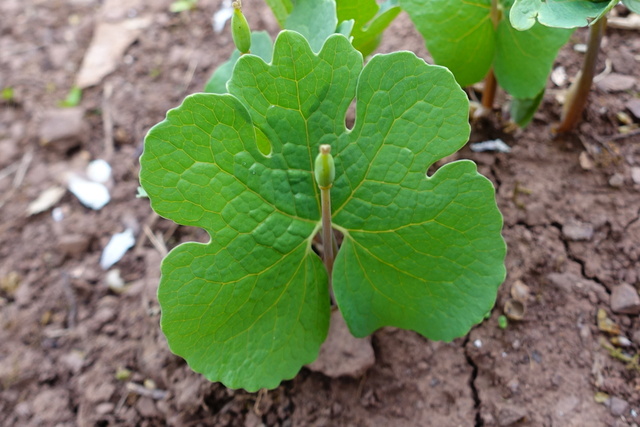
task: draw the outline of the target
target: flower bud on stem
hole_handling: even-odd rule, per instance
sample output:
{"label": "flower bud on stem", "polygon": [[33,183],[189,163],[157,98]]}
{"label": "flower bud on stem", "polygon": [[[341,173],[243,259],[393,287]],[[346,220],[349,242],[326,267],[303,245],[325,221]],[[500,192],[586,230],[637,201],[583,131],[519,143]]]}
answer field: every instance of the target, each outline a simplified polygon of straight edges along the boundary
{"label": "flower bud on stem", "polygon": [[331,288],[332,282],[332,271],[335,257],[336,247],[332,229],[331,216],[331,207],[330,192],[335,176],[335,169],[334,160],[331,154],[331,145],[325,144],[320,146],[320,152],[316,158],[315,163],[315,178],[321,192],[322,231],[322,235],[324,255],[324,262],[329,278],[329,285]]}
{"label": "flower bud on stem", "polygon": [[234,10],[231,21],[232,38],[237,49],[243,54],[250,53],[251,41],[251,33],[249,25],[241,10],[241,2],[238,0],[232,3]]}

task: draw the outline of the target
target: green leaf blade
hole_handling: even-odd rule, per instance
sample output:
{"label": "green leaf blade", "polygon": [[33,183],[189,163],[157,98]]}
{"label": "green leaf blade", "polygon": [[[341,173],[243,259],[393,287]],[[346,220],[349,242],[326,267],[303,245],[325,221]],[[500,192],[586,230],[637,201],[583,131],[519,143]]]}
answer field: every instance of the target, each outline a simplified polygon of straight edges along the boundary
{"label": "green leaf blade", "polygon": [[[211,76],[204,88],[204,92],[211,93],[223,94],[228,92],[226,85],[231,77],[235,65],[240,56],[240,52],[235,48],[229,59],[217,68]],[[266,62],[271,62],[273,49],[271,38],[266,31],[256,31],[251,33],[251,54],[258,56]]]}
{"label": "green leaf blade", "polygon": [[535,98],[545,86],[554,61],[560,48],[568,41],[574,30],[568,29],[550,28],[537,23],[527,31],[519,31],[512,27],[508,20],[502,20],[498,26],[496,55],[494,65],[494,71],[500,86],[516,98]]}
{"label": "green leaf blade", "polygon": [[293,3],[289,0],[266,0],[266,2],[269,6],[274,14],[281,28],[284,28],[287,19],[293,9]]}
{"label": "green leaf blade", "polygon": [[[319,347],[326,337],[329,319],[329,306],[326,273],[318,257],[310,251],[306,243],[300,244],[289,253],[283,256],[250,240],[250,236],[238,237],[244,241],[217,252],[212,251],[210,246],[191,243],[178,246],[163,262],[162,279],[158,296],[162,309],[161,325],[173,352],[185,358],[193,370],[202,374],[212,381],[220,381],[231,388],[243,388],[252,392],[265,388],[274,388],[284,379],[289,379],[296,375],[302,365],[312,362],[317,356]],[[260,259],[261,271],[245,271],[229,269],[229,265],[241,260],[245,266],[255,266],[256,259]],[[231,248],[252,247],[240,257]]]}
{"label": "green leaf blade", "polygon": [[395,0],[387,0],[383,5],[379,5],[375,0],[337,0],[337,14],[339,22],[351,20],[354,20],[354,27],[352,31],[353,41],[353,46],[361,52],[365,57],[372,53],[378,45],[383,31],[384,31],[401,11]]}
{"label": "green leaf blade", "polygon": [[416,27],[426,41],[427,47],[437,64],[445,66],[451,70],[461,86],[468,86],[483,79],[492,65],[495,49],[495,38],[493,25],[490,16],[491,0],[481,0],[474,2],[468,2],[461,0],[401,0],[401,5],[409,14]]}
{"label": "green leaf blade", "polygon": [[287,17],[285,25],[286,29],[295,31],[303,35],[309,42],[313,51],[318,52],[327,38],[335,32],[338,23],[335,0],[297,0],[291,14]]}
{"label": "green leaf blade", "polygon": [[[418,193],[415,212],[405,225],[394,230],[349,230],[336,262],[334,277],[335,297],[354,336],[366,336],[382,326],[393,326],[413,330],[430,339],[449,341],[467,333],[471,326],[481,321],[485,313],[493,306],[497,289],[505,277],[504,261],[505,245],[500,235],[502,218],[493,200],[493,188],[490,182],[478,174],[472,162],[462,161],[445,165],[431,178],[426,178]],[[352,264],[360,265],[360,269],[348,268]]]}
{"label": "green leaf blade", "polygon": [[537,0],[516,0],[510,13],[510,18],[513,25],[516,29],[526,29],[532,26],[535,19],[542,24],[546,26],[560,28],[570,28],[583,27],[592,24],[611,10],[618,2],[618,0],[602,1],[578,0],[549,0],[545,1]]}
{"label": "green leaf blade", "polygon": [[[496,206],[492,184],[479,175],[472,162],[457,162],[443,167],[430,179],[425,172],[434,162],[458,150],[467,140],[469,133],[467,99],[448,70],[438,66],[429,66],[409,52],[375,56],[365,67],[359,79],[355,127],[339,141],[336,163],[337,179],[331,194],[334,205],[333,222],[346,235],[334,268],[333,282],[336,300],[352,332],[357,336],[364,336],[383,326],[389,325],[414,330],[430,338],[450,340],[467,332],[472,325],[480,321],[495,300],[495,292],[504,279],[505,244],[501,236],[502,218]],[[460,304],[453,302],[460,297]]]}

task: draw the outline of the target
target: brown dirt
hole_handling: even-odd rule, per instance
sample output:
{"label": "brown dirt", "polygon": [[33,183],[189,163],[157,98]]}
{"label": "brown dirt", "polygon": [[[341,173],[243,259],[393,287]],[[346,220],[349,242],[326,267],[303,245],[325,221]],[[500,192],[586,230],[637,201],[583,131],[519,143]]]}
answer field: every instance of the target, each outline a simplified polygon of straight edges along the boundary
{"label": "brown dirt", "polygon": [[[553,141],[548,136],[549,125],[556,121],[560,108],[555,99],[560,90],[551,86],[530,128],[510,134],[501,131],[498,119],[476,123],[472,141],[501,138],[514,148],[510,154],[472,153],[467,147],[456,156],[474,159],[497,187],[498,202],[505,218],[508,275],[490,319],[452,343],[430,342],[411,332],[386,328],[372,335],[377,363],[361,378],[330,379],[304,368],[296,378],[271,391],[254,394],[226,389],[191,372],[182,360],[170,354],[158,327],[159,311],[155,297],[161,256],[141,230],[146,226],[171,248],[182,241],[207,239],[202,231],[174,226],[153,216],[146,200],[136,198],[139,147],[146,131],[187,94],[199,90],[215,67],[226,58],[232,49],[228,33],[214,35],[209,21],[220,0],[201,1],[199,10],[179,15],[168,13],[169,0],[153,2],[129,1],[124,9],[116,0],[102,6],[87,0],[3,0],[0,6],[0,87],[14,87],[15,101],[0,103],[0,404],[2,425],[39,426],[43,425],[310,426],[509,426],[630,426],[640,422],[640,376],[637,363],[627,364],[618,358],[637,354],[640,347],[640,318],[612,313],[609,300],[612,289],[621,283],[640,286],[640,185],[632,180],[632,167],[640,167],[640,135],[614,139],[620,124],[615,116],[640,89],[640,37],[637,32],[608,31],[599,70],[611,59],[614,72],[635,77],[635,87],[611,94],[595,88],[578,133]],[[56,108],[72,85],[97,22],[128,16],[150,16],[153,22],[127,51],[117,70],[95,87],[86,90],[81,104],[89,129],[76,150],[39,146],[38,126],[45,111]],[[61,222],[54,221],[50,211],[27,217],[26,206],[84,158],[99,158],[105,154],[105,129],[114,133],[112,201],[100,211],[89,210],[68,192],[57,205],[65,215]],[[110,291],[97,261],[110,236],[131,226],[138,231],[138,243],[116,266],[129,286],[123,294]],[[532,293],[524,319],[501,330],[496,323],[513,283],[521,279]],[[410,48],[426,58],[426,50],[404,14],[387,33],[380,51]],[[596,313],[601,307],[633,343],[621,353],[605,349],[606,334],[597,328]],[[586,33],[581,29],[557,59],[571,77],[579,67],[581,55],[572,50],[573,43],[584,41]],[[259,14],[248,14],[254,27],[276,31],[275,21],[262,5]],[[573,240],[567,229],[573,224],[594,231],[584,240]],[[588,152],[594,167],[584,170],[578,157]],[[599,391],[610,395],[609,407],[593,399]],[[70,250],[63,237],[73,235],[77,250]],[[104,128],[105,110],[112,119],[112,127]],[[249,9],[260,2],[244,0]]]}

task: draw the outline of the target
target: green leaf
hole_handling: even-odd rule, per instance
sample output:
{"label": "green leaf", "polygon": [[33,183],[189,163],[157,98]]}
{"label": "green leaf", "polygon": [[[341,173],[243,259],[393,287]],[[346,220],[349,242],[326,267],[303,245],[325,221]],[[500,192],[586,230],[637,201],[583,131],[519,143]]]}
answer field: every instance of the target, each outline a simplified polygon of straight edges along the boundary
{"label": "green leaf", "polygon": [[366,57],[373,52],[379,43],[380,39],[382,33],[401,11],[400,7],[397,4],[397,0],[388,0],[380,6],[375,0],[337,0],[337,8],[338,22],[354,19],[354,27],[352,32],[353,40],[353,46],[357,49]]}
{"label": "green leaf", "polygon": [[559,50],[568,40],[573,30],[549,28],[540,24],[536,24],[529,31],[518,31],[511,26],[507,18],[499,23],[496,39],[497,43],[496,54],[494,62],[494,71],[500,86],[513,96],[517,98],[534,98],[544,89],[555,59]]}
{"label": "green leaf", "polygon": [[179,1],[174,1],[170,6],[169,10],[173,13],[178,13],[187,11],[195,9],[197,6],[197,0],[177,0]]}
{"label": "green leaf", "polygon": [[534,98],[514,98],[511,103],[510,112],[512,121],[516,123],[519,126],[523,128],[529,124],[538,108],[543,98],[545,90],[544,89]]}
{"label": "green leaf", "polygon": [[[407,10],[416,26],[425,39],[428,48],[436,63],[448,67],[462,86],[468,86],[483,79],[492,66],[499,84],[508,92],[517,98],[533,98],[543,89],[555,58],[560,47],[565,44],[571,34],[571,30],[553,29],[538,25],[528,31],[522,32],[516,31],[503,16],[495,30],[491,17],[491,0],[480,0],[473,2],[462,0],[402,0],[402,6]],[[511,3],[505,0],[501,5],[507,9]]]}
{"label": "green leaf", "polygon": [[59,102],[59,106],[64,107],[74,107],[80,104],[82,97],[82,89],[78,88],[79,87],[73,86],[69,91],[65,100]]}
{"label": "green leaf", "polygon": [[[235,49],[228,60],[217,68],[210,78],[205,87],[203,92],[212,93],[216,93],[220,94],[227,93],[226,85],[231,77],[235,64],[241,55],[239,51]],[[256,31],[251,33],[251,54],[256,55],[261,58],[266,62],[270,62],[272,57],[273,47],[271,39],[269,35],[266,31]]]}
{"label": "green leaf", "polygon": [[566,28],[571,28],[587,26],[592,24],[603,16],[617,4],[619,0],[601,1],[579,0],[515,0],[514,4],[510,12],[510,19],[513,26],[519,30],[525,30],[531,28],[537,19],[542,24],[549,27]]}
{"label": "green leaf", "polygon": [[496,46],[495,33],[490,17],[490,6],[491,0],[478,0],[474,2],[469,2],[461,0],[401,0],[401,7],[408,12],[416,27],[426,41],[427,47],[435,62],[450,69],[461,86],[465,87],[482,80],[490,69],[494,59]]}
{"label": "green leaf", "polygon": [[631,11],[635,13],[640,14],[640,0],[622,0],[623,4]]}
{"label": "green leaf", "polygon": [[[295,32],[283,31],[276,40],[271,65],[254,55],[242,55],[228,84],[229,94],[193,94],[148,133],[141,161],[140,180],[156,213],[182,224],[204,228],[212,238],[207,244],[187,243],[177,247],[164,259],[158,295],[162,311],[161,325],[172,351],[185,358],[193,370],[233,388],[241,387],[250,391],[275,387],[281,380],[292,378],[302,366],[314,360],[327,333],[330,310],[327,272],[311,245],[321,227],[319,190],[314,181],[313,164],[320,144],[331,144],[335,162],[335,181],[331,192],[334,226],[345,234],[334,268],[333,283],[336,301],[354,335],[363,336],[386,324],[415,330],[430,338],[450,340],[467,332],[494,304],[497,288],[504,278],[505,245],[501,235],[502,221],[490,182],[477,173],[474,163],[462,160],[442,167],[431,177],[424,173],[433,163],[462,147],[469,136],[468,101],[448,70],[427,64],[409,52],[375,56],[363,69],[362,55],[341,35],[330,36],[318,54],[314,53],[305,38]],[[345,128],[346,111],[356,97],[356,121],[352,131]]]}
{"label": "green leaf", "polygon": [[266,2],[269,6],[274,14],[281,28],[284,28],[287,19],[293,9],[293,3],[289,0],[266,0]]}
{"label": "green leaf", "polygon": [[319,51],[327,38],[335,32],[338,22],[336,14],[336,5],[335,0],[297,0],[291,13],[288,17],[285,24],[286,29],[295,31],[303,35],[309,42],[314,52]]}
{"label": "green leaf", "polygon": [[14,91],[13,87],[4,87],[0,93],[0,99],[10,102],[13,101],[14,97]]}
{"label": "green leaf", "polygon": [[364,69],[358,81],[356,121],[353,130],[338,139],[336,154],[336,178],[332,195],[334,205],[333,220],[345,236],[334,267],[333,283],[336,300],[350,329],[355,336],[364,336],[383,326],[389,325],[414,330],[431,339],[450,340],[466,333],[493,305],[497,288],[504,278],[504,243],[500,235],[502,220],[493,200],[493,188],[490,182],[477,173],[475,164],[466,160],[442,166],[432,177],[425,177],[425,170],[436,161],[456,151],[468,140],[467,97],[456,85],[450,73],[444,68],[426,65],[411,53],[400,52],[387,56],[375,56]]}

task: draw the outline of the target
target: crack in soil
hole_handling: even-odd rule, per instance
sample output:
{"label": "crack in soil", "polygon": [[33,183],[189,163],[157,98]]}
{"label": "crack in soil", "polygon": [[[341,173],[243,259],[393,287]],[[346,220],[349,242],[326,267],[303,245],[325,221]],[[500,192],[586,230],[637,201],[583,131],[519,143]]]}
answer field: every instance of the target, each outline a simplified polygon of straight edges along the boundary
{"label": "crack in soil", "polygon": [[475,415],[475,420],[474,427],[481,427],[485,425],[481,417],[480,410],[481,402],[478,390],[476,386],[475,381],[478,375],[478,367],[471,357],[467,349],[467,345],[470,340],[470,332],[465,338],[464,342],[462,343],[462,347],[466,361],[472,369],[471,375],[468,382],[471,392],[474,403]]}
{"label": "crack in soil", "polygon": [[626,232],[629,227],[640,220],[640,208],[637,212],[637,216],[629,222],[623,227],[623,230]]}
{"label": "crack in soil", "polygon": [[576,256],[571,252],[568,241],[562,238],[562,224],[555,222],[553,222],[548,225],[555,228],[560,232],[560,240],[564,247],[567,258],[572,261],[580,265],[581,274],[585,279],[590,280],[600,285],[604,289],[607,294],[611,295],[611,290],[596,276],[590,277],[586,272],[586,262],[580,258]]}

